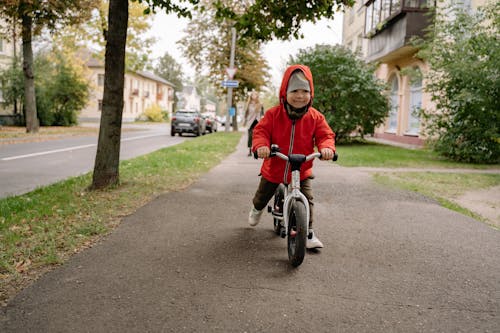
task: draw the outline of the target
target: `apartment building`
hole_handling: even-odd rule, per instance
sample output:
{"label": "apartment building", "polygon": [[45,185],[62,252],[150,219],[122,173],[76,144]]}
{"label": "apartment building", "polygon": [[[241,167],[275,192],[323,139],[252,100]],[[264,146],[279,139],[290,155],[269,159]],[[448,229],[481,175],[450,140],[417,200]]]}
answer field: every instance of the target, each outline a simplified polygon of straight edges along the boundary
{"label": "apartment building", "polygon": [[[157,105],[171,117],[174,100],[174,85],[153,73],[142,71],[134,72],[130,71],[125,73],[124,96],[124,104],[122,120],[125,122],[131,122],[141,117],[148,108]],[[86,107],[79,113],[79,121],[99,121],[101,116],[104,85],[104,63],[92,56],[88,56],[85,60],[89,73],[91,85],[91,91],[89,101]]]}
{"label": "apartment building", "polygon": [[[431,97],[425,90],[425,74],[429,69],[427,64],[416,56],[417,50],[411,43],[412,37],[423,37],[426,29],[431,23],[428,13],[431,6],[437,5],[433,0],[358,0],[352,9],[347,9],[343,19],[343,39],[342,44],[354,51],[359,51],[366,62],[377,63],[376,77],[388,83],[389,89],[388,97],[391,102],[391,110],[384,124],[375,130],[375,137],[395,142],[417,145],[422,145],[426,139],[422,130],[423,123],[418,114],[421,108],[429,110],[434,109]],[[450,6],[465,6],[474,8],[485,3],[485,0],[465,0],[461,2],[451,0],[446,3],[440,3],[437,10],[444,10]]]}

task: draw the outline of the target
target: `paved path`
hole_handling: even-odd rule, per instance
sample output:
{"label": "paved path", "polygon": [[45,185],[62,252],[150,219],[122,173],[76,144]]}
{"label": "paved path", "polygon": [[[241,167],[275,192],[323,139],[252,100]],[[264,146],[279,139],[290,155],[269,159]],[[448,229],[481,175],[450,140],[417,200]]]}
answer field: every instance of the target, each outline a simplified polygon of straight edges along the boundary
{"label": "paved path", "polygon": [[344,168],[325,162],[315,162],[316,229],[326,247],[318,253],[308,253],[303,264],[295,270],[287,263],[286,242],[273,234],[269,215],[255,229],[248,228],[246,222],[250,200],[258,181],[259,162],[247,157],[243,138],[236,152],[185,190],[164,194],[124,219],[122,223],[109,237],[90,249],[76,255],[63,266],[45,275],[18,295],[0,314],[0,332],[406,332],[498,332],[500,325],[500,232],[472,219],[441,207],[433,201],[414,193],[386,188],[373,183],[368,173]]}

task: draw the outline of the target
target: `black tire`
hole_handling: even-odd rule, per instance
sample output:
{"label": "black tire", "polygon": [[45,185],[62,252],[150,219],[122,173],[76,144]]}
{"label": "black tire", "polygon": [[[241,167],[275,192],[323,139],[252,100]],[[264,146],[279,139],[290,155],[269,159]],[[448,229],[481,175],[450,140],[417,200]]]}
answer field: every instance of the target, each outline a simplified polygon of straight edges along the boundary
{"label": "black tire", "polygon": [[175,130],[172,126],[171,129],[171,136],[175,136]]}
{"label": "black tire", "polygon": [[[273,210],[276,211],[276,207],[279,207],[279,212],[283,213],[284,196],[284,192],[285,188],[283,184],[280,184],[275,191],[274,200]],[[282,234],[280,232],[281,230],[280,220],[275,218],[274,221],[274,231],[278,236]]]}
{"label": "black tire", "polygon": [[[288,254],[290,263],[295,267],[299,266],[303,261],[306,251],[307,229],[306,221],[307,217],[306,208],[303,202],[297,201],[293,201],[290,212],[289,221],[287,242],[288,246]],[[295,231],[295,236],[292,235],[292,231]]]}

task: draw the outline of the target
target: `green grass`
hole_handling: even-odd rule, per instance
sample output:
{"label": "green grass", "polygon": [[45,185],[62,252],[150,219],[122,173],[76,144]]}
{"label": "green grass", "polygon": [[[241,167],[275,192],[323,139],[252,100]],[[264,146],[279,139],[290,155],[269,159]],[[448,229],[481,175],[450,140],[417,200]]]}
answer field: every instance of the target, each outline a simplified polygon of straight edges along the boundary
{"label": "green grass", "polygon": [[121,184],[111,189],[100,191],[87,191],[88,187],[91,183],[91,173],[37,189],[24,195],[0,199],[0,302],[5,301],[8,296],[7,290],[20,288],[28,276],[36,275],[36,272],[45,270],[52,265],[61,263],[72,254],[89,245],[96,239],[112,230],[119,223],[120,218],[133,212],[159,194],[184,188],[220,162],[225,156],[234,151],[242,133],[227,133],[220,132],[200,137],[133,159],[121,162],[120,167],[120,176]]}
{"label": "green grass", "polygon": [[337,164],[344,166],[351,167],[373,167],[396,168],[456,168],[481,169],[498,168],[499,166],[460,163],[447,160],[441,157],[436,153],[427,149],[409,149],[373,143],[340,145],[336,148],[340,156]]}

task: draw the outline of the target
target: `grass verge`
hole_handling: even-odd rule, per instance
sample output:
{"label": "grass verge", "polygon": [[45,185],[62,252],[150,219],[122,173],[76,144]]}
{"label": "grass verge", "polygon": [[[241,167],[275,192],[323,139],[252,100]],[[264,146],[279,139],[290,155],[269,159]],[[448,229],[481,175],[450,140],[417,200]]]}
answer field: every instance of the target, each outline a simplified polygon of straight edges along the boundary
{"label": "grass verge", "polygon": [[393,168],[453,168],[476,169],[489,169],[498,168],[498,165],[475,164],[460,163],[448,160],[440,156],[433,151],[426,149],[409,149],[373,143],[367,143],[359,144],[353,144],[339,145],[337,148],[340,158],[337,164],[348,167],[370,167]]}
{"label": "grass verge", "polygon": [[166,148],[144,156],[121,162],[120,167],[121,184],[114,188],[102,191],[88,191],[87,187],[91,184],[91,173],[41,188],[26,194],[0,200],[0,303],[5,304],[9,297],[46,271],[63,262],[73,254],[91,245],[118,225],[122,217],[130,214],[159,194],[184,188],[221,161],[225,156],[234,151],[242,133],[227,133],[219,132],[186,141],[178,145]]}
{"label": "grass verge", "polygon": [[468,191],[478,190],[500,185],[500,174],[479,174],[428,172],[378,172],[374,174],[374,179],[378,182],[388,186],[392,186],[420,193],[436,200],[444,207],[458,212],[462,214],[487,223],[496,229],[499,227],[494,224],[489,222],[477,213],[460,206],[454,200]]}
{"label": "grass verge", "polygon": [[[445,207],[489,224],[498,230],[498,226],[492,221],[488,221],[477,213],[462,207],[453,200],[468,191],[478,190],[500,185],[500,173],[485,173],[489,170],[499,170],[499,165],[474,164],[460,163],[444,159],[434,152],[426,149],[408,149],[374,143],[356,143],[346,145],[338,145],[338,151],[340,156],[338,164],[347,167],[360,167],[381,168],[380,171],[373,171],[374,178],[377,182],[389,186],[417,192],[434,199]],[[422,169],[422,172],[390,171],[391,169]],[[451,169],[460,169],[464,172],[458,173]],[[467,173],[467,170],[473,170],[475,173]],[[440,172],[432,172],[433,168]],[[445,172],[448,168],[451,172]]]}

